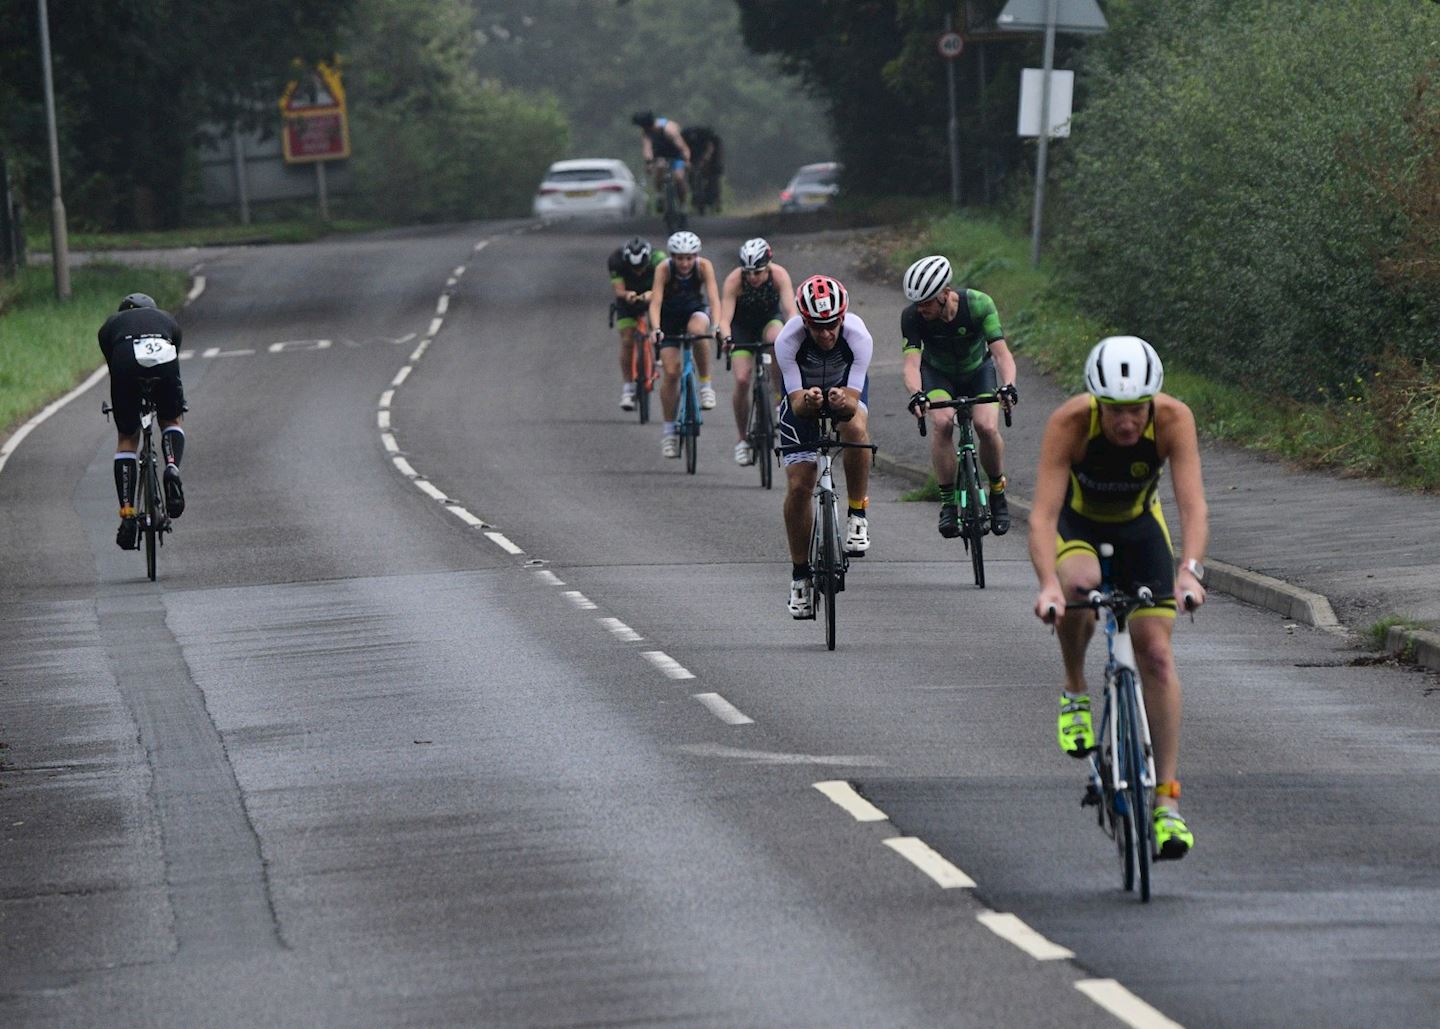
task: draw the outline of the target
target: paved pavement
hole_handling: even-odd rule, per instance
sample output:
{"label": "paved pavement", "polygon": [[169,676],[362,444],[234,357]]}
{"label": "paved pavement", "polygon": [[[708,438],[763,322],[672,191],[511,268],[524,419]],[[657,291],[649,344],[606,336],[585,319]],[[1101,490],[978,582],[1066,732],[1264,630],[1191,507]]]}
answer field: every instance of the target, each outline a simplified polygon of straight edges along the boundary
{"label": "paved pavement", "polygon": [[[1440,670],[1440,500],[1367,481],[1302,470],[1226,443],[1202,439],[1202,460],[1210,509],[1211,537],[1207,567],[1210,586],[1298,622],[1352,635],[1359,643],[1378,619],[1396,615],[1418,625],[1391,629],[1386,649]],[[864,274],[860,236],[775,240],[785,265],[809,273],[808,264],[842,246],[847,266],[835,269],[851,286],[852,305],[876,337],[877,355],[871,378],[871,423],[881,469],[921,482],[929,471],[928,441],[921,438],[904,409],[907,395],[900,378],[899,314],[904,304],[897,285]],[[1025,358],[1018,347],[1020,403],[1012,427],[1004,431],[1013,506],[1025,509],[1046,418],[1069,393]],[[1167,479],[1165,495],[1172,531],[1178,533],[1178,517]],[[996,296],[1003,324],[1018,313]]]}

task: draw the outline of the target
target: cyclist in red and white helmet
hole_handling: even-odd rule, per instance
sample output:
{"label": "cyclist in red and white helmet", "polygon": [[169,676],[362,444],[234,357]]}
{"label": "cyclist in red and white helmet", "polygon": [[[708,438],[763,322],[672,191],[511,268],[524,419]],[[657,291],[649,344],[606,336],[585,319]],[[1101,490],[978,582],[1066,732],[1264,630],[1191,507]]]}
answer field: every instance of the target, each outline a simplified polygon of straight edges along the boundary
{"label": "cyclist in red and white helmet", "polygon": [[[819,437],[815,418],[824,408],[836,412],[843,440],[868,444],[868,370],[873,354],[873,339],[863,320],[849,312],[848,292],[836,278],[817,274],[805,280],[795,292],[796,315],[787,322],[775,340],[775,358],[781,372],[786,394],[782,401],[777,434],[782,445],[810,442]],[[784,503],[784,516],[793,569],[788,608],[795,619],[812,617],[814,600],[807,557],[813,517],[811,499],[818,474],[815,451],[786,454],[787,491]],[[859,557],[869,550],[867,499],[870,453],[846,448],[843,461],[848,499],[845,547],[848,554]]]}
{"label": "cyclist in red and white helmet", "polygon": [[[910,265],[901,285],[910,305],[902,311],[903,377],[912,415],[924,415],[930,401],[997,394],[1007,408],[1017,405],[1016,365],[1004,335],[993,299],[979,290],[951,286],[953,272],[949,259],[933,254]],[[1004,447],[996,404],[985,404],[971,409],[980,461],[990,480],[991,529],[997,537],[1008,532],[1010,525],[1004,468]],[[931,461],[942,498],[939,520],[939,534],[952,539],[961,533],[954,493],[957,468],[953,436],[956,413],[951,409],[929,411]]]}
{"label": "cyclist in red and white helmet", "polygon": [[734,457],[737,464],[752,465],[757,458],[745,436],[750,417],[752,373],[755,367],[756,344],[774,342],[785,322],[795,315],[794,288],[788,270],[774,261],[770,245],[762,237],[745,241],[739,251],[740,265],[728,274],[721,289],[721,314],[717,326],[721,339],[730,353],[734,382],[732,402],[738,434]]}
{"label": "cyclist in red and white helmet", "polygon": [[[656,266],[649,304],[649,317],[664,375],[660,391],[664,423],[662,430],[662,456],[678,459],[680,450],[675,422],[681,367],[680,344],[666,339],[684,333],[703,335],[711,332],[711,316],[720,308],[716,275],[712,261],[699,255],[703,243],[695,233],[681,229],[668,238],[666,247],[670,257]],[[699,401],[702,409],[714,409],[717,400],[710,373],[710,349],[706,344],[694,345],[692,351],[699,380]]]}

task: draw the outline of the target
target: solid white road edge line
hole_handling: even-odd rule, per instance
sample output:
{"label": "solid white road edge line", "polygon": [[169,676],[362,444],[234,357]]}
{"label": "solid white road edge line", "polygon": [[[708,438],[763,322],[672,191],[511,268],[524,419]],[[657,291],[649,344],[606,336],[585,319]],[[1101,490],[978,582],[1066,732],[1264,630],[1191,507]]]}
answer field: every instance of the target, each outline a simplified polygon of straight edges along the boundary
{"label": "solid white road edge line", "polygon": [[1090,979],[1075,982],[1075,988],[1119,1019],[1135,1029],[1181,1029],[1180,1023],[1175,1022],[1136,996],[1114,979]]}
{"label": "solid white road edge line", "polygon": [[978,915],[976,920],[999,936],[1037,960],[1061,960],[1075,957],[1073,952],[1050,941],[1013,914],[988,911]]}
{"label": "solid white road edge line", "polygon": [[883,841],[885,845],[896,851],[943,888],[973,888],[977,884],[969,876],[917,837],[894,837]]}
{"label": "solid white road edge line", "polygon": [[859,795],[848,782],[841,780],[814,783],[814,787],[843,809],[858,821],[885,821],[888,816],[877,807]]}
{"label": "solid white road edge line", "polygon": [[691,695],[699,701],[718,718],[729,725],[738,725],[753,724],[754,720],[742,713],[718,693],[711,692]]}
{"label": "solid white road edge line", "polygon": [[691,679],[695,678],[694,674],[682,666],[673,658],[661,651],[647,651],[641,653],[648,661],[669,678],[678,680]]}

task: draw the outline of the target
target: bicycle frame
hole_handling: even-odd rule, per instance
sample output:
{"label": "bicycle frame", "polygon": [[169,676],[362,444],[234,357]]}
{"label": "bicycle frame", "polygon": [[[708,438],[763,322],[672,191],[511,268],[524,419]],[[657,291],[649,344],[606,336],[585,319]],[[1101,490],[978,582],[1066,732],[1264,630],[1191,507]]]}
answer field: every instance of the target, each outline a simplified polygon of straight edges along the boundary
{"label": "bicycle frame", "polygon": [[[962,522],[961,537],[970,553],[976,586],[984,589],[983,536],[990,531],[990,506],[987,480],[980,463],[973,425],[973,408],[976,404],[1001,403],[998,394],[985,394],[973,397],[959,397],[948,400],[928,402],[927,410],[953,409],[955,413],[955,445],[956,467],[954,494],[950,499],[958,508]],[[927,435],[924,413],[917,416],[920,435]],[[1010,408],[1002,404],[1007,426],[1011,424]]]}
{"label": "bicycle frame", "polygon": [[[771,490],[773,483],[773,471],[769,452],[773,446],[775,434],[775,409],[771,399],[769,378],[773,364],[773,343],[761,341],[738,348],[752,351],[756,355],[751,372],[750,407],[745,436],[759,468],[762,488]],[[731,353],[726,351],[727,371],[731,368]]]}
{"label": "bicycle frame", "polygon": [[687,474],[695,474],[698,454],[698,438],[703,421],[699,400],[698,372],[693,358],[693,344],[697,341],[711,339],[709,335],[695,335],[688,332],[666,338],[679,340],[681,352],[681,367],[676,412],[676,430],[684,454]]}

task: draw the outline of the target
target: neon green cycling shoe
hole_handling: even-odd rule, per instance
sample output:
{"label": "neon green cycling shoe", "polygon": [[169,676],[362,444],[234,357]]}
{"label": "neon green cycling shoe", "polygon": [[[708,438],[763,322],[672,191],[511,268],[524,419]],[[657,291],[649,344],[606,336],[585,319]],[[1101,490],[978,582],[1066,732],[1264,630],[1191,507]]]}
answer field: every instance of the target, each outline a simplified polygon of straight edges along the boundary
{"label": "neon green cycling shoe", "polygon": [[1166,807],[1157,807],[1154,812],[1153,823],[1157,855],[1157,860],[1178,860],[1184,857],[1194,845],[1194,836],[1182,817],[1178,812]]}
{"label": "neon green cycling shoe", "polygon": [[1060,701],[1060,710],[1058,722],[1058,739],[1061,750],[1074,758],[1082,758],[1096,745],[1090,709],[1090,698],[1088,694],[1072,697],[1062,694]]}

